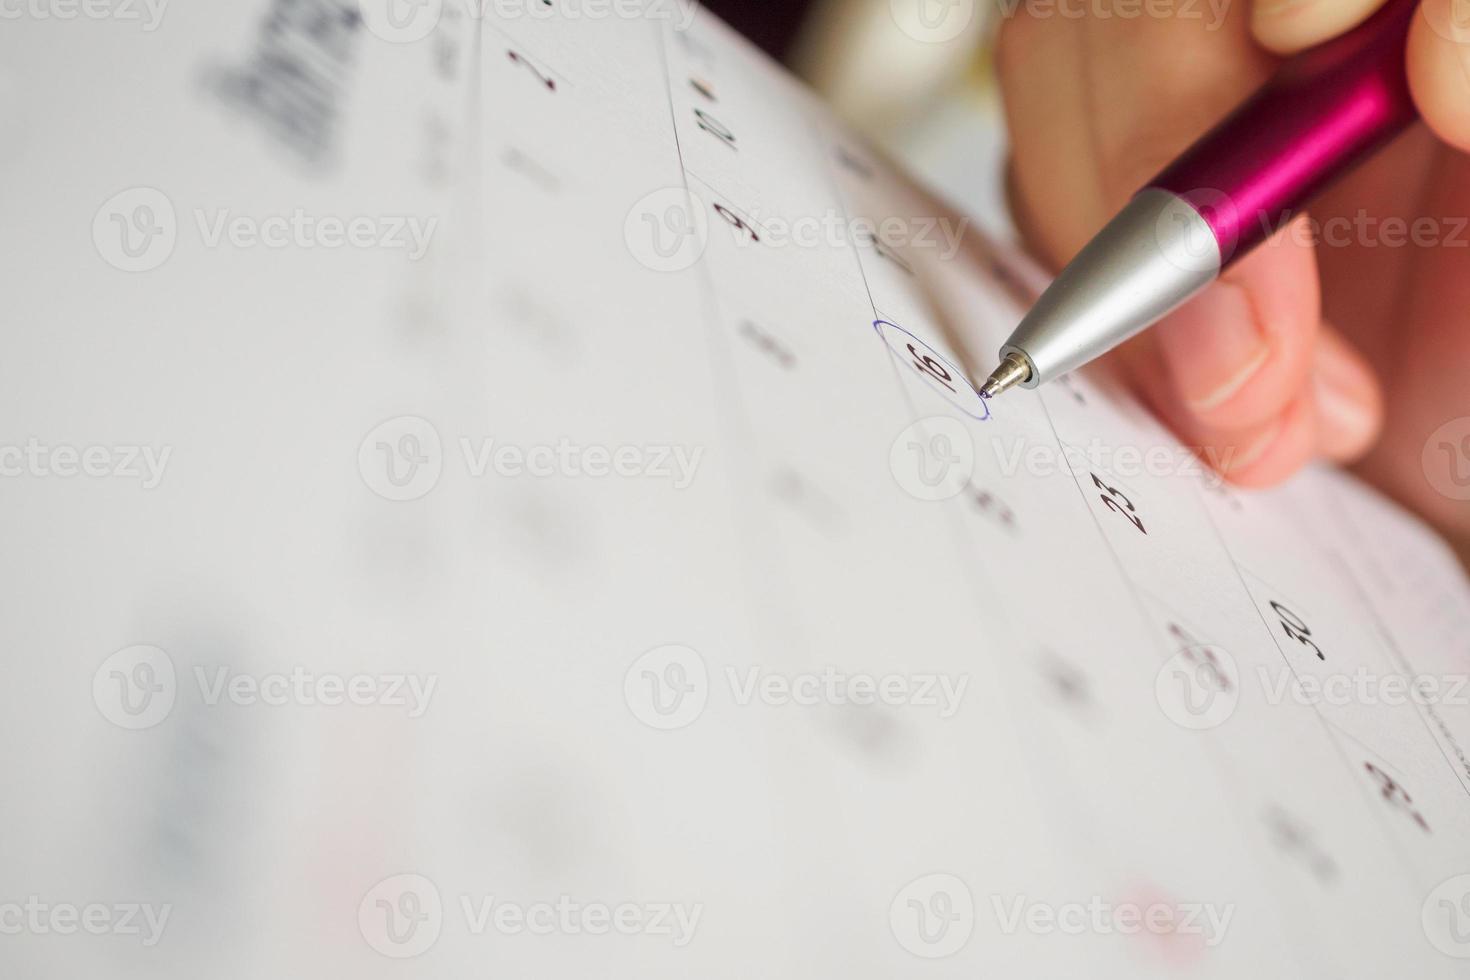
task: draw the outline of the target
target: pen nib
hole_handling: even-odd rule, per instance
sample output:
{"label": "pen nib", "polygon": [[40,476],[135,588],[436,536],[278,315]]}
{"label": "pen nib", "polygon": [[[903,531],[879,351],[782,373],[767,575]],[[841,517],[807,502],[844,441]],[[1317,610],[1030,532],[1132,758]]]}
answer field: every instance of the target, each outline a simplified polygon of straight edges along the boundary
{"label": "pen nib", "polygon": [[1030,378],[1031,370],[1027,361],[1022,355],[1015,353],[1007,354],[1000,364],[981,387],[979,393],[984,398],[991,398],[1018,384],[1025,382]]}

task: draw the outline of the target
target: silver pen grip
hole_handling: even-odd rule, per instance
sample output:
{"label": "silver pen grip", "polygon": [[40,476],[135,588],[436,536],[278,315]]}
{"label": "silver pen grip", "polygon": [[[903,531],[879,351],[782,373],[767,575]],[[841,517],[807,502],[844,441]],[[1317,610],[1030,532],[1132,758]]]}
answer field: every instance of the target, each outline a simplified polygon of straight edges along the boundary
{"label": "silver pen grip", "polygon": [[1031,389],[1096,359],[1160,319],[1214,280],[1222,269],[1220,251],[1210,227],[1189,203],[1166,191],[1151,187],[1137,194],[1060,273],[1020,323],[1000,351],[1002,360],[1017,355],[1026,360],[1030,375],[1017,383]]}

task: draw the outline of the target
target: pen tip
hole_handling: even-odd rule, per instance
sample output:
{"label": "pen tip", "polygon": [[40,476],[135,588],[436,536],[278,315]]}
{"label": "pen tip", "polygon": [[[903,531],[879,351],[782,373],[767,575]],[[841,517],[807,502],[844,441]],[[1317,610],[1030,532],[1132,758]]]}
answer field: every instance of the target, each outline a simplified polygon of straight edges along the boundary
{"label": "pen tip", "polygon": [[1031,369],[1025,358],[1018,354],[1012,353],[1007,355],[980,388],[979,393],[983,398],[989,399],[1029,379],[1031,374]]}

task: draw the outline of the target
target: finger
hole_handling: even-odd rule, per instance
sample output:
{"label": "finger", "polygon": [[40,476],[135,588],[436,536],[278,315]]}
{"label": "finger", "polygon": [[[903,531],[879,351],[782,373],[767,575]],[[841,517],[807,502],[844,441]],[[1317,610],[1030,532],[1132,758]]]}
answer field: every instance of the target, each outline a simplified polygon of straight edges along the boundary
{"label": "finger", "polygon": [[997,59],[1011,140],[1016,216],[1029,245],[1054,266],[1063,265],[1161,167],[1266,77],[1271,64],[1248,37],[1243,10],[1231,7],[1223,24],[1179,17],[1133,19],[1032,16],[1024,3],[1002,23]]}
{"label": "finger", "polygon": [[[1268,75],[1273,63],[1252,41],[1241,9],[1216,32],[1187,21],[1026,20],[1006,24],[999,62],[1013,136],[1014,190],[1022,232],[1055,264],[1063,263],[1165,163]],[[1236,265],[1223,280],[1120,352],[1119,361],[1148,362],[1150,370],[1126,372],[1166,422],[1195,443],[1229,451],[1233,469],[1254,480],[1280,479],[1315,452],[1316,422],[1309,387],[1313,348],[1320,317],[1315,265],[1309,236],[1297,225]]]}
{"label": "finger", "polygon": [[1410,29],[1408,48],[1408,75],[1412,94],[1425,121],[1443,140],[1460,149],[1470,151],[1470,5],[1464,0],[1425,0]]}
{"label": "finger", "polygon": [[[1180,409],[1167,391],[1144,389],[1144,397],[1154,412],[1175,430],[1206,464],[1233,483],[1251,487],[1265,487],[1281,482],[1296,472],[1318,453],[1320,442],[1319,416],[1311,390],[1302,390],[1277,415],[1253,425],[1229,430],[1203,426],[1193,415]],[[1137,382],[1139,375],[1157,370],[1158,351],[1136,350],[1123,359],[1123,377]]]}
{"label": "finger", "polygon": [[1374,443],[1383,425],[1384,405],[1380,384],[1365,358],[1333,328],[1325,325],[1319,334],[1313,360],[1311,389],[1317,413],[1318,448],[1322,455],[1337,462],[1348,463],[1361,458]]}
{"label": "finger", "polygon": [[1314,403],[1310,392],[1303,392],[1280,415],[1264,424],[1243,432],[1217,437],[1211,445],[1219,462],[1218,468],[1228,481],[1240,486],[1259,488],[1276,485],[1290,477],[1315,456],[1318,440],[1318,429]]}
{"label": "finger", "polygon": [[[1312,394],[1304,390],[1276,416],[1258,424],[1241,429],[1230,431],[1190,428],[1196,424],[1188,420],[1175,423],[1183,438],[1209,466],[1231,482],[1241,486],[1260,488],[1275,485],[1289,478],[1317,455],[1320,441],[1318,417]],[[1155,409],[1165,415],[1168,409]]]}
{"label": "finger", "polygon": [[1257,41],[1265,48],[1279,54],[1290,54],[1337,36],[1364,21],[1383,4],[1384,0],[1254,0],[1251,17],[1251,30]]}
{"label": "finger", "polygon": [[1302,215],[1253,253],[1238,262],[1218,281],[1141,337],[1139,343],[1158,345],[1160,373],[1139,382],[1156,390],[1152,399],[1169,405],[1172,421],[1191,432],[1238,432],[1258,428],[1278,416],[1308,388],[1320,319],[1320,304],[1314,251]]}
{"label": "finger", "polygon": [[1161,370],[1159,351],[1135,351],[1125,376],[1143,391],[1153,410],[1194,446],[1203,460],[1234,483],[1256,487],[1270,486],[1285,479],[1318,454],[1342,463],[1359,459],[1375,441],[1383,423],[1383,402],[1379,383],[1364,357],[1330,327],[1319,329],[1311,359],[1310,384],[1298,389],[1278,414],[1253,424],[1232,429],[1203,423],[1168,391],[1148,391],[1142,379]]}
{"label": "finger", "polygon": [[1038,256],[1057,268],[1065,262],[1103,219],[1104,205],[1093,169],[1094,149],[1083,115],[1086,98],[1080,27],[1072,22],[1046,22],[1026,15],[1024,4],[1019,13],[1003,22],[997,45],[996,64],[1002,87],[1011,147],[1008,188],[1012,214],[1023,237]]}

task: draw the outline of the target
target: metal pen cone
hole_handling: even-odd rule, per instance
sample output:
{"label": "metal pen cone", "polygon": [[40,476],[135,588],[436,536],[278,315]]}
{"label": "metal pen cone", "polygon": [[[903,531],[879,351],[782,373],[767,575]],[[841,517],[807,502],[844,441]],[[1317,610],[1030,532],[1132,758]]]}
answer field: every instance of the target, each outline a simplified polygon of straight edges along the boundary
{"label": "metal pen cone", "polygon": [[1152,324],[1212,281],[1221,269],[1221,257],[1210,227],[1184,199],[1152,187],[1138,194],[1055,278],[998,352],[1002,358],[1021,354],[1032,369],[1023,386],[1033,388],[1088,363]]}
{"label": "metal pen cone", "polygon": [[1025,382],[1031,375],[1031,367],[1024,357],[1014,353],[1006,356],[981,387],[979,392],[982,397],[991,398],[1017,385]]}

